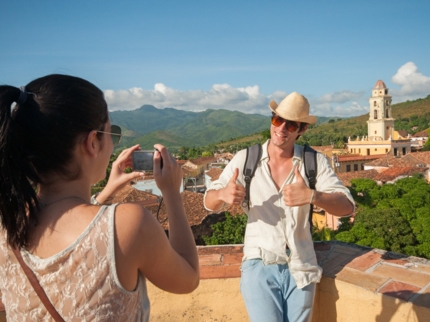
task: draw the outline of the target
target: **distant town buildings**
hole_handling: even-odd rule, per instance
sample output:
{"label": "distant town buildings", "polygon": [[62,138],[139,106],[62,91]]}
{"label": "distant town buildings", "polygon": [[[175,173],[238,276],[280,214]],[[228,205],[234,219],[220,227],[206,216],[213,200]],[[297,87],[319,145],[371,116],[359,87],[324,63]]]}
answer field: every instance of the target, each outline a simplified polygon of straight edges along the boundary
{"label": "distant town buildings", "polygon": [[365,164],[374,160],[390,155],[397,157],[403,156],[411,152],[413,143],[422,146],[424,141],[421,137],[413,140],[406,131],[395,131],[394,124],[395,119],[392,116],[391,104],[392,98],[389,94],[388,88],[382,80],[378,80],[375,85],[372,91],[372,95],[369,99],[369,118],[367,122],[368,126],[368,136],[357,136],[354,140],[349,137],[346,151],[337,151],[332,153],[332,163],[333,167],[337,173],[352,172],[366,170]]}

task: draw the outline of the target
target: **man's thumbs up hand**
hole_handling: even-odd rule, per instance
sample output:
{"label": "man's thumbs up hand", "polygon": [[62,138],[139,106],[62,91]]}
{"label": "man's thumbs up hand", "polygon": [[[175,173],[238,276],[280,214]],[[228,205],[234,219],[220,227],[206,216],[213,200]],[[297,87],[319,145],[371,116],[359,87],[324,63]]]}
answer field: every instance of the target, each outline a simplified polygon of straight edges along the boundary
{"label": "man's thumbs up hand", "polygon": [[245,191],[245,187],[240,184],[236,182],[239,174],[239,170],[237,167],[234,171],[234,172],[232,177],[225,188],[224,188],[222,192],[221,199],[226,203],[232,205],[241,205],[242,201],[243,201],[246,194]]}
{"label": "man's thumbs up hand", "polygon": [[294,172],[296,179],[295,183],[287,185],[283,188],[284,201],[286,205],[292,207],[297,206],[301,206],[307,204],[309,204],[312,193],[311,189],[307,187],[305,181],[299,171],[297,166],[294,167]]}

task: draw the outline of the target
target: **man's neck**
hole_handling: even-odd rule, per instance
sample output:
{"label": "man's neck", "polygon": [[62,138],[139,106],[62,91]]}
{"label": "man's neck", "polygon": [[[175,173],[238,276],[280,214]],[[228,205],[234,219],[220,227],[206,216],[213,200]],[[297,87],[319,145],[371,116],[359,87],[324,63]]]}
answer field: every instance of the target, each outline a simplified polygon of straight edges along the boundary
{"label": "man's neck", "polygon": [[278,161],[284,161],[290,159],[294,156],[294,143],[285,147],[282,147],[276,146],[270,141],[269,140],[268,148],[268,152],[269,158],[273,161],[277,162]]}

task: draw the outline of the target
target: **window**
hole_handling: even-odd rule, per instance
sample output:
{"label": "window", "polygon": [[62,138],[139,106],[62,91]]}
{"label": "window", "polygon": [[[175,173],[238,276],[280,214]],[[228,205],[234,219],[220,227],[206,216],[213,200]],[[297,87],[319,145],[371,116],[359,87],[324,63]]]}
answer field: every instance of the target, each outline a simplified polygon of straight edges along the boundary
{"label": "window", "polygon": [[358,171],[358,164],[354,164],[354,171]]}
{"label": "window", "polygon": [[361,153],[361,149],[359,149],[359,153]]}
{"label": "window", "polygon": [[386,109],[386,118],[389,118],[389,111],[390,110]]}
{"label": "window", "polygon": [[364,170],[364,163],[362,163],[361,166],[361,170]]}
{"label": "window", "polygon": [[374,119],[377,119],[378,118],[378,114],[377,110],[374,110]]}
{"label": "window", "polygon": [[377,148],[375,148],[375,151],[377,151]]}
{"label": "window", "polygon": [[388,149],[385,149],[385,152],[388,153]]}
{"label": "window", "polygon": [[346,172],[351,172],[351,165],[346,165]]}
{"label": "window", "polygon": [[378,106],[377,105],[377,102],[375,100],[374,102],[374,107]]}

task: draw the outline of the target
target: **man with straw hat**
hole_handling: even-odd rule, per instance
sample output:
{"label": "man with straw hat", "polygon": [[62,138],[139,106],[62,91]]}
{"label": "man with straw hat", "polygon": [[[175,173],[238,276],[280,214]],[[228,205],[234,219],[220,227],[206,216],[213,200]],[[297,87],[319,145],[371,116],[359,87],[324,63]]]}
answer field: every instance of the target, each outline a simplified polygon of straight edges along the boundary
{"label": "man with straw hat", "polygon": [[[354,212],[354,201],[348,190],[337,177],[324,155],[317,153],[317,181],[315,190],[310,189],[303,162],[304,147],[294,143],[307,129],[308,124],[316,123],[316,117],[309,114],[309,106],[308,99],[294,91],[283,99],[279,105],[274,100],[268,105],[272,111],[270,134],[272,138],[262,145],[262,153],[250,186],[250,198],[249,207],[242,207],[248,218],[245,236],[244,255],[242,264],[241,291],[251,321],[287,321],[292,322],[311,321],[316,282],[321,280],[322,269],[318,266],[313,244],[308,217],[310,204],[324,209],[331,214],[344,217]],[[242,205],[245,195],[243,169],[246,157],[246,149],[238,152],[231,162],[227,165],[219,179],[211,184],[205,195],[204,203],[208,210],[221,210],[226,204]]]}

